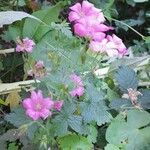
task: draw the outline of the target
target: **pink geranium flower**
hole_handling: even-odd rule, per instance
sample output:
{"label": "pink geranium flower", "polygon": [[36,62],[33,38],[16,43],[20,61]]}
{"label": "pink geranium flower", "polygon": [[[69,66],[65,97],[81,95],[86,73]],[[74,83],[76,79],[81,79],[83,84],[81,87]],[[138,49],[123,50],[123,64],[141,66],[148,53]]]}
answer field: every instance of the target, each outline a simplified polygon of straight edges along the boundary
{"label": "pink geranium flower", "polygon": [[109,42],[106,38],[104,39],[100,42],[95,41],[91,41],[89,46],[91,50],[95,52],[106,53],[109,55],[107,56],[114,57],[112,56],[117,56],[118,54],[117,48],[115,44],[113,42]]}
{"label": "pink geranium flower", "polygon": [[81,23],[76,23],[74,26],[74,33],[79,36],[82,37],[90,38],[91,39],[96,41],[100,41],[105,38],[106,34],[100,31],[95,31],[94,27],[89,25],[87,21],[85,24]]}
{"label": "pink geranium flower", "polygon": [[70,95],[73,97],[78,96],[82,96],[84,93],[84,87],[81,77],[76,75],[77,74],[74,74],[70,75],[70,78],[75,85],[76,86],[71,92],[70,90]]}
{"label": "pink geranium flower", "polygon": [[22,103],[24,108],[26,109],[26,115],[27,115],[34,120],[37,120],[41,118],[46,119],[47,117],[52,115],[51,111],[49,110],[53,108],[54,102],[49,98],[43,98],[43,96],[42,91],[39,90],[38,92],[32,91],[31,93],[31,97],[29,98],[24,99]]}
{"label": "pink geranium flower", "polygon": [[116,46],[118,50],[119,55],[122,56],[128,53],[126,52],[128,51],[126,47],[120,38],[118,37],[114,34],[112,36],[108,35],[107,38],[110,42],[113,42]]}
{"label": "pink geranium flower", "polygon": [[33,49],[33,48],[35,45],[34,41],[28,38],[24,38],[26,39],[21,40],[23,41],[19,40],[17,41],[18,43],[16,47],[16,51],[19,52],[24,52],[25,51],[31,53]]}
{"label": "pink geranium flower", "polygon": [[71,77],[70,78],[74,83],[75,84],[78,86],[83,86],[83,83],[81,77],[76,75],[77,74],[73,74],[69,76]]}
{"label": "pink geranium flower", "polygon": [[114,35],[112,37],[110,36],[106,36],[108,37],[99,42],[97,41],[91,41],[89,47],[92,51],[96,52],[105,53],[110,57],[120,57],[124,56],[127,52],[127,49],[123,43],[121,39]]}
{"label": "pink geranium flower", "polygon": [[92,4],[87,1],[83,1],[82,4],[78,3],[77,2],[74,6],[70,7],[71,11],[69,14],[69,20],[70,22],[74,21],[79,22],[83,20],[87,19],[87,17],[95,16],[95,18],[101,22],[104,22],[105,20],[104,16],[100,9],[95,8],[93,4]]}
{"label": "pink geranium flower", "polygon": [[83,95],[84,93],[84,87],[80,86],[78,87],[77,87],[71,91],[70,90],[70,94],[72,97],[79,96],[79,97]]}
{"label": "pink geranium flower", "polygon": [[54,102],[54,107],[53,105],[54,109],[55,109],[59,111],[61,111],[64,101],[60,100],[62,101],[58,101]]}

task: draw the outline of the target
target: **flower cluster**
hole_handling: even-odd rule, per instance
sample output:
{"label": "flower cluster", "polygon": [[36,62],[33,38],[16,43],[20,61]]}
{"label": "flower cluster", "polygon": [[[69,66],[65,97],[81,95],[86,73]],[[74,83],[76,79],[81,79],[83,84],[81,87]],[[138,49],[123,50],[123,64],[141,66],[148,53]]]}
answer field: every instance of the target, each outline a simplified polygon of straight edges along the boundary
{"label": "flower cluster", "polygon": [[34,69],[32,69],[28,71],[28,75],[36,78],[40,78],[44,76],[45,76],[46,72],[44,65],[44,62],[40,60],[36,62],[33,68]]}
{"label": "flower cluster", "polygon": [[69,14],[69,21],[74,23],[74,32],[76,35],[90,39],[90,46],[89,44],[90,49],[96,52],[107,53],[108,56],[113,57],[115,56],[120,57],[124,56],[127,52],[127,49],[120,38],[113,34],[112,36],[108,35],[106,35],[106,31],[113,30],[113,27],[110,27],[104,24],[105,20],[103,13],[100,9],[95,8],[93,4],[92,4],[87,1],[83,1],[82,4],[78,3],[77,2],[74,6],[70,7],[71,10]]}
{"label": "flower cluster", "polygon": [[78,96],[82,96],[84,93],[84,86],[82,81],[80,77],[75,74],[71,74],[73,75],[70,75],[70,78],[73,83],[74,83],[76,87],[71,91],[70,90],[70,95],[73,97]]}
{"label": "flower cluster", "polygon": [[26,110],[26,115],[27,115],[33,119],[33,120],[37,120],[41,118],[45,119],[50,116],[52,115],[52,109],[57,109],[55,110],[60,111],[62,107],[63,103],[63,101],[56,101],[56,102],[54,101],[50,98],[43,98],[42,90],[41,92],[40,90],[36,92],[34,91],[31,92],[31,97],[29,98],[24,99],[22,103],[23,103],[23,106]]}
{"label": "flower cluster", "polygon": [[16,53],[17,52],[27,52],[31,53],[35,45],[34,41],[28,38],[24,38],[23,40],[22,38],[22,42],[20,39],[17,39]]}

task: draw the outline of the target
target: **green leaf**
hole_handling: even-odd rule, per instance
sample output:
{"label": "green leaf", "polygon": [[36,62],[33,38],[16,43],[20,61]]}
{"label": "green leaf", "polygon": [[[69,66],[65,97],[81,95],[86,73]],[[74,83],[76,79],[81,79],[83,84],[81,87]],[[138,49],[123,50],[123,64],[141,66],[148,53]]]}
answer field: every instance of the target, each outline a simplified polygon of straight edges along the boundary
{"label": "green leaf", "polygon": [[89,150],[93,149],[93,146],[91,142],[88,142],[90,141],[86,138],[80,135],[73,134],[69,134],[71,135],[68,135],[58,139],[59,144],[61,149],[64,150],[80,150],[78,149],[85,150]]}
{"label": "green leaf", "polygon": [[8,150],[18,150],[19,147],[15,144],[17,143],[10,143],[8,146]]}
{"label": "green leaf", "polygon": [[43,21],[46,25],[45,25],[42,23],[36,22],[35,20],[27,19],[25,22],[23,30],[23,37],[27,37],[35,39],[35,41],[40,41],[41,38],[50,30],[50,26],[52,22],[59,22],[60,20],[58,18],[59,14],[61,10],[65,4],[65,3],[61,1],[61,2],[58,3],[54,6],[46,8],[47,9],[37,11],[32,14],[33,16],[37,17]]}
{"label": "green leaf", "polygon": [[87,128],[88,133],[87,134],[87,139],[93,143],[96,143],[97,142],[97,138],[98,132],[95,126],[91,125],[90,124]]}
{"label": "green leaf", "polygon": [[13,109],[15,110],[11,113],[6,115],[4,119],[12,124],[16,127],[20,127],[22,125],[30,123],[32,120],[28,118],[25,114],[25,111],[21,108],[16,108],[18,109]]}
{"label": "green leaf", "polygon": [[130,100],[129,99],[119,98],[118,99],[114,99],[111,101],[109,106],[113,109],[118,110],[122,110],[131,109],[133,106]]}
{"label": "green leaf", "polygon": [[66,37],[70,38],[74,37],[72,35],[71,28],[69,27],[69,23],[65,22],[63,22],[60,24],[57,23],[57,24],[54,22],[51,23],[51,28],[56,30],[59,31],[65,35],[66,35]]}
{"label": "green leaf", "polygon": [[106,145],[105,150],[120,150],[118,147],[112,144],[107,144],[107,147]]}
{"label": "green leaf", "polygon": [[3,39],[8,42],[12,41],[16,41],[17,36],[18,37],[21,37],[22,35],[22,25],[21,24],[17,22],[17,23],[14,24],[9,26],[7,32],[6,30],[2,36],[1,34],[2,39]]}
{"label": "green leaf", "polygon": [[119,114],[112,122],[108,128],[106,132],[106,140],[110,143],[108,144],[112,144],[118,147],[119,148],[124,147],[124,149],[137,150],[145,150],[149,149],[150,145],[150,140],[149,142],[150,136],[150,126],[148,126],[150,123],[150,114],[147,112],[134,109],[127,112],[127,116],[124,114]]}
{"label": "green leaf", "polygon": [[109,101],[112,101],[114,99],[119,98],[119,96],[115,91],[110,89],[109,87],[107,90],[107,97]]}
{"label": "green leaf", "polygon": [[142,95],[141,97],[140,95],[139,102],[142,107],[142,108],[146,109],[150,109],[150,90],[146,89],[141,91]]}
{"label": "green leaf", "polygon": [[84,128],[82,127],[84,127],[82,123],[82,117],[77,115],[74,115],[74,113],[76,110],[76,105],[72,102],[65,102],[64,106],[62,110],[59,115],[56,116],[53,121],[52,121],[55,128],[56,135],[61,136],[63,136],[67,134],[69,129],[69,127],[74,130],[74,131],[80,133],[81,135],[84,131]]}
{"label": "green leaf", "polygon": [[97,90],[94,86],[90,85],[88,85],[86,89],[87,91],[87,95],[88,93],[87,98],[88,100],[84,102],[81,102],[80,105],[81,109],[81,113],[85,122],[88,123],[92,122],[90,121],[95,121],[99,126],[103,124],[105,124],[105,123],[110,121],[112,117],[110,113],[107,110],[107,106],[106,106],[104,101],[103,98],[103,94],[98,91]]}
{"label": "green leaf", "polygon": [[122,90],[120,91],[127,92],[127,89],[132,88],[132,89],[136,89],[138,85],[138,81],[136,75],[136,73],[134,72],[135,71],[126,66],[123,66],[119,68],[116,75],[116,79],[118,84],[119,84],[119,88]]}

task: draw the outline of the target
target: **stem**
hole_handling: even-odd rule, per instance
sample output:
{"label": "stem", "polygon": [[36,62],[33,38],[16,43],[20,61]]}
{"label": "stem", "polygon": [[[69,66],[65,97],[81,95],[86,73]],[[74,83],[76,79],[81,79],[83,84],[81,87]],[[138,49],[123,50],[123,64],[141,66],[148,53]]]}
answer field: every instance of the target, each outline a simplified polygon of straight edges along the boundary
{"label": "stem", "polygon": [[126,26],[136,33],[140,36],[141,36],[143,40],[145,40],[145,36],[140,33],[136,30],[127,24],[123,22],[113,18],[106,16],[104,16],[108,19],[110,19],[114,21],[122,24]]}

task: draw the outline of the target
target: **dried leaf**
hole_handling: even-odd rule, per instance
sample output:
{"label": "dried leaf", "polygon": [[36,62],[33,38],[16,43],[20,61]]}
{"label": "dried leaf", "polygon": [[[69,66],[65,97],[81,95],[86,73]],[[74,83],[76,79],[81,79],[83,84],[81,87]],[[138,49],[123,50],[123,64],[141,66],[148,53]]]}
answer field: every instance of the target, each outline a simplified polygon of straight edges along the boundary
{"label": "dried leaf", "polygon": [[8,95],[6,100],[5,103],[7,106],[9,104],[11,109],[19,105],[19,102],[21,98],[17,91],[14,91],[12,92]]}

